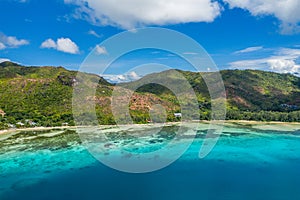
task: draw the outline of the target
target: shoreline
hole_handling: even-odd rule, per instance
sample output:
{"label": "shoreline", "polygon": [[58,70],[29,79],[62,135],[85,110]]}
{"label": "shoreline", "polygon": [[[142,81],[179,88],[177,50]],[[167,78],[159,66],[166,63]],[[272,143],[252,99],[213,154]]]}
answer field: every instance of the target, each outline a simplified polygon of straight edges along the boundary
{"label": "shoreline", "polygon": [[289,122],[273,121],[256,121],[240,120],[225,120],[224,123],[240,123],[255,124],[291,124],[300,125],[300,122]]}
{"label": "shoreline", "polygon": [[15,133],[13,132],[28,131],[36,131],[34,130],[39,131],[44,130],[61,129],[67,129],[78,128],[78,126],[59,126],[55,127],[37,127],[21,128],[15,128],[0,130],[0,135],[4,134]]}
{"label": "shoreline", "polygon": [[[22,128],[18,128],[10,129],[0,130],[0,135],[8,134],[12,133],[16,133],[22,131],[40,131],[44,130],[61,129],[72,129],[83,128],[87,128],[90,126],[58,126],[54,127],[36,127]],[[269,122],[257,121],[237,120],[226,120],[222,122],[224,123],[222,124],[229,124],[248,125],[258,125],[256,126],[265,125],[299,125],[299,130],[300,128],[300,122],[283,122],[273,121]],[[185,122],[188,123],[209,123],[212,121],[207,121],[203,120],[201,121],[197,121]],[[150,123],[148,124],[133,124],[136,126],[141,126],[154,125],[156,124]],[[178,124],[181,122],[168,122],[163,124],[169,125]],[[111,126],[116,126],[114,125],[99,125],[99,127],[104,126],[102,127]]]}

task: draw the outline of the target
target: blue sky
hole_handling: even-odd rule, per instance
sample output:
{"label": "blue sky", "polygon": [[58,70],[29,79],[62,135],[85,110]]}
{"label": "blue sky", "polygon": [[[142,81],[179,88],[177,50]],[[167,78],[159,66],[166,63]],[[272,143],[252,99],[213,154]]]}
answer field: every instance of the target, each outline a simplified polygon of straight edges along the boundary
{"label": "blue sky", "polygon": [[[9,60],[26,65],[50,66],[63,66],[69,69],[78,69],[80,65],[93,48],[106,39],[116,34],[129,29],[151,26],[167,28],[183,33],[192,38],[204,47],[220,69],[245,68],[268,70],[284,73],[300,73],[300,15],[297,10],[300,6],[300,0],[283,0],[279,1],[269,0],[221,0],[217,1],[205,0],[125,0],[121,1],[103,0],[0,0],[0,61]],[[120,68],[126,69],[132,66],[137,59],[145,62],[161,58],[165,52],[155,55],[148,51],[141,52],[122,58],[119,63]],[[177,58],[169,57],[165,58],[164,64],[179,62]],[[117,70],[110,73],[118,74]],[[105,50],[98,46],[100,51]]]}

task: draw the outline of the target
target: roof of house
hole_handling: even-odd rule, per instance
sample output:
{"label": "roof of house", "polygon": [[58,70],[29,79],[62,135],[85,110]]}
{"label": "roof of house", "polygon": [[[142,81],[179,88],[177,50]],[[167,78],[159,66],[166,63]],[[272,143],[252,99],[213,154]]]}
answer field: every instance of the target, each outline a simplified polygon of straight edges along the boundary
{"label": "roof of house", "polygon": [[174,113],[175,116],[182,116],[182,113]]}

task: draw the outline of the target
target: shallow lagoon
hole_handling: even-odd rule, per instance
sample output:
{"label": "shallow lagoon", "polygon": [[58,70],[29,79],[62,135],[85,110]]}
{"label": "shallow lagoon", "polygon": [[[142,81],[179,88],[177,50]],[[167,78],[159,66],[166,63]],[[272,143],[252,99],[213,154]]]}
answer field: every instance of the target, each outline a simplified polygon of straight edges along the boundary
{"label": "shallow lagoon", "polygon": [[[198,155],[207,127],[206,123],[199,127],[197,137],[186,153],[178,160],[171,165],[161,170],[145,174],[130,174],[117,171],[106,166],[97,161],[82,145],[78,135],[73,130],[54,130],[21,132],[0,138],[0,199],[124,199],[247,199],[300,199],[300,124],[248,124],[228,123],[224,128],[222,136],[211,153],[203,159],[199,159]],[[127,137],[126,133],[114,133],[113,128],[104,130],[111,136],[111,143],[102,145],[108,149],[115,151],[121,146],[125,146],[127,150],[145,152],[155,150],[165,145],[171,137],[173,132],[176,127],[170,126],[161,134],[137,138]],[[185,135],[178,144],[190,140],[189,136]],[[138,132],[143,132],[143,128],[139,128]],[[115,148],[112,148],[112,141]]]}

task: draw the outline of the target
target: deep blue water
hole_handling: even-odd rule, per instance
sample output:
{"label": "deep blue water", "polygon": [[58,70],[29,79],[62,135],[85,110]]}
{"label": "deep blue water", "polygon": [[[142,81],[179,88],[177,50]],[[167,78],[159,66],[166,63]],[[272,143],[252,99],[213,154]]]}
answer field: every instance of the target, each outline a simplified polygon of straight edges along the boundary
{"label": "deep blue water", "polygon": [[27,199],[41,199],[45,200],[62,199],[163,199],[207,199],[211,200],[228,199],[254,200],[253,199],[300,200],[300,139],[299,126],[294,126],[292,131],[276,131],[277,127],[273,130],[264,131],[251,128],[230,126],[223,131],[227,134],[223,135],[214,149],[206,158],[202,159],[197,158],[202,141],[201,137],[195,140],[193,144],[183,156],[171,165],[161,170],[145,174],[132,174],[120,172],[103,165],[91,156],[79,143],[76,134],[64,133],[51,137],[34,137],[27,133],[21,133],[0,142],[0,200]]}

